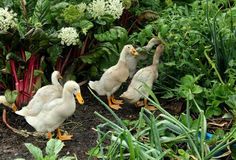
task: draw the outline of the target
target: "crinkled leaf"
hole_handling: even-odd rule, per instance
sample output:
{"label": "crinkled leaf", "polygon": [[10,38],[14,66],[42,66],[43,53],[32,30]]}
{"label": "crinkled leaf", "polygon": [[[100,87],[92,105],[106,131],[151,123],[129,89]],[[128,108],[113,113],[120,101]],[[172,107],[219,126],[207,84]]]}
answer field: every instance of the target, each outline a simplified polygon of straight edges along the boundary
{"label": "crinkled leaf", "polygon": [[43,158],[43,154],[40,148],[37,147],[30,143],[25,143],[25,145],[30,152],[33,156],[35,159],[36,160],[42,160]]}
{"label": "crinkled leaf", "polygon": [[56,139],[50,139],[47,143],[46,149],[46,153],[49,155],[56,155],[60,152],[64,145],[65,144],[61,141]]}
{"label": "crinkled leaf", "polygon": [[119,39],[120,40],[124,42],[125,41],[128,39],[128,33],[126,29],[119,26],[117,26],[110,29],[110,30],[103,33],[97,34],[94,35],[94,36],[97,40],[102,42],[107,41],[114,41]]}
{"label": "crinkled leaf", "polygon": [[14,90],[15,91],[12,91],[8,89],[7,89],[4,94],[4,95],[6,98],[7,102],[11,104],[15,102],[18,95],[18,91]]}
{"label": "crinkled leaf", "polygon": [[94,27],[93,23],[91,21],[85,20],[81,20],[78,22],[80,29],[81,27],[82,33],[86,35],[89,30]]}
{"label": "crinkled leaf", "polygon": [[34,25],[40,27],[42,24],[42,26],[46,24],[49,24],[51,22],[50,11],[50,1],[48,0],[38,0],[34,9],[33,18],[32,16],[32,21]]}

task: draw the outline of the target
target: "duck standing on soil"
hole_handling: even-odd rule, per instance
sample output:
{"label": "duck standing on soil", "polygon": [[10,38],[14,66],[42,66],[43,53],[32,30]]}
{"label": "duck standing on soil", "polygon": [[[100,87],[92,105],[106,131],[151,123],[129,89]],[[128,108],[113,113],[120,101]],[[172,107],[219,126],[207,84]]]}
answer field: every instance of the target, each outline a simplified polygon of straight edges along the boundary
{"label": "duck standing on soil", "polygon": [[127,59],[131,59],[131,57],[136,58],[134,57],[138,55],[138,53],[132,45],[125,45],[122,50],[120,54],[120,57],[116,65],[113,66],[106,70],[103,74],[99,81],[89,81],[89,87],[94,90],[100,95],[106,95],[108,100],[108,105],[112,108],[116,110],[120,109],[122,107],[119,105],[123,104],[122,100],[116,100],[113,95],[113,93],[117,91],[123,82],[124,82],[128,79],[129,75],[129,67],[127,61]]}
{"label": "duck standing on soil", "polygon": [[43,105],[53,100],[54,99],[62,97],[62,89],[63,89],[60,83],[59,84],[59,79],[62,79],[62,77],[59,71],[54,71],[51,76],[51,80],[52,84],[50,85],[43,86],[42,88],[38,89],[36,93],[28,104],[28,105],[22,108],[21,110],[17,111],[16,110],[16,114],[23,116],[34,116],[38,114],[41,110]]}
{"label": "duck standing on soil", "polygon": [[5,96],[1,95],[0,98],[0,104],[4,104],[3,105],[10,108],[15,112],[17,111],[17,107],[16,107],[15,103],[11,104],[8,102],[7,101]]}
{"label": "duck standing on soil", "polygon": [[146,46],[142,47],[140,47],[136,48],[137,51],[140,55],[135,58],[132,57],[127,59],[129,70],[129,78],[132,78],[134,75],[135,74],[138,61],[146,58],[146,54],[145,53],[149,52],[153,47],[153,46],[157,45],[161,43],[161,41],[156,38],[151,38],[153,39],[149,40],[148,44]]}
{"label": "duck standing on soil", "polygon": [[39,132],[45,133],[46,131],[48,134],[48,138],[52,138],[51,132],[57,129],[57,137],[61,140],[70,140],[72,136],[73,135],[65,135],[67,134],[62,135],[59,128],[58,127],[70,116],[75,112],[76,104],[74,96],[75,95],[77,100],[80,104],[84,104],[84,101],[81,95],[80,87],[79,84],[74,81],[67,81],[64,86],[62,93],[62,97],[54,99],[48,103],[47,103],[43,105],[41,110],[37,115],[33,116],[25,116],[26,121]]}
{"label": "duck standing on soil", "polygon": [[152,65],[146,67],[141,69],[134,75],[130,84],[128,88],[120,97],[127,99],[130,103],[136,103],[142,98],[144,98],[144,107],[150,110],[155,110],[155,107],[151,106],[149,106],[146,98],[144,97],[149,95],[145,88],[145,83],[148,87],[152,88],[154,82],[158,77],[158,69],[159,59],[162,54],[164,50],[164,45],[160,44],[156,49],[156,50],[153,57],[153,61]]}

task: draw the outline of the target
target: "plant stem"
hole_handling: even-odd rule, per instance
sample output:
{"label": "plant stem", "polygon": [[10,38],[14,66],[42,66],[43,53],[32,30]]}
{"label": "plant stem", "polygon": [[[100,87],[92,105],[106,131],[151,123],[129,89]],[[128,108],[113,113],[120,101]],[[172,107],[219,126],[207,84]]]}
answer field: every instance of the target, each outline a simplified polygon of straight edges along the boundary
{"label": "plant stem", "polygon": [[208,50],[209,52],[209,49],[205,49],[204,54],[206,57],[208,61],[212,67],[215,71],[219,79],[222,84],[225,84],[221,77],[221,76],[218,71],[215,64],[210,58],[207,53]]}
{"label": "plant stem", "polygon": [[66,66],[71,54],[73,48],[70,48],[69,53],[68,53],[64,62],[61,68],[60,72],[63,73],[65,66]]}

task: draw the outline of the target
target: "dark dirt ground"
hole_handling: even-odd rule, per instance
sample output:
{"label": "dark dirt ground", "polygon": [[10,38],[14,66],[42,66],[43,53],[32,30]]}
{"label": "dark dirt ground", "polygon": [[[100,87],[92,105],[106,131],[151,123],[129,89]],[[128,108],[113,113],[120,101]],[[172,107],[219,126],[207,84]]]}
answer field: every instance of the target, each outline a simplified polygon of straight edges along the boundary
{"label": "dark dirt ground", "polygon": [[[95,128],[102,121],[93,113],[96,111],[109,119],[114,119],[111,115],[100,102],[96,100],[86,87],[82,87],[82,95],[86,103],[82,106],[77,105],[77,109],[73,116],[67,119],[63,125],[63,129],[67,131],[69,134],[73,134],[73,141],[65,141],[65,146],[60,154],[67,154],[71,155],[75,154],[79,160],[83,160],[88,159],[88,155],[86,154],[90,148],[96,146],[97,135],[95,131],[91,128]],[[33,159],[33,158],[26,148],[24,143],[31,143],[43,149],[45,148],[47,140],[43,138],[30,136],[26,138],[20,135],[15,133],[6,127],[1,118],[0,121],[0,160],[11,160],[17,158],[24,158],[28,160]],[[23,117],[19,116],[9,110],[7,111],[8,119],[8,123],[13,127],[19,129],[23,129],[29,131],[35,131],[32,127],[27,124]],[[133,106],[134,105],[125,104],[121,110],[115,112],[120,118],[132,120],[137,119],[140,109]],[[172,105],[172,110],[174,107],[177,104],[177,111],[179,107],[183,105],[176,103],[167,105]],[[0,115],[2,115],[2,109],[0,109]],[[102,100],[105,100],[105,97],[102,97]]]}

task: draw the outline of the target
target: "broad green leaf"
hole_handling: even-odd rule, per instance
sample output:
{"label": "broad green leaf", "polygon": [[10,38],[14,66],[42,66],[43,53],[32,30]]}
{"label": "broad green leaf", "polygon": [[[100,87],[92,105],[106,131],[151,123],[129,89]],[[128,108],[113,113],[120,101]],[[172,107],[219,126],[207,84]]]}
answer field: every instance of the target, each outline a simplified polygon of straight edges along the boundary
{"label": "broad green leaf", "polygon": [[57,156],[57,155],[61,150],[64,146],[64,143],[62,141],[55,139],[50,139],[47,143],[46,149],[46,153],[49,155],[53,155]]}
{"label": "broad green leaf", "polygon": [[51,22],[50,11],[50,1],[48,0],[38,0],[35,6],[33,16],[31,18],[33,23],[35,27],[40,27],[46,24],[49,24]]}
{"label": "broad green leaf", "polygon": [[123,42],[127,40],[128,38],[128,33],[126,29],[119,26],[117,26],[110,29],[110,30],[103,33],[98,34],[94,34],[94,36],[97,40],[102,42],[107,41],[109,41],[122,40]]}
{"label": "broad green leaf", "polygon": [[5,96],[8,103],[13,104],[15,102],[18,95],[18,91],[14,90],[15,91],[9,91],[11,90],[7,89],[4,94],[4,96]]}
{"label": "broad green leaf", "polygon": [[80,20],[78,23],[78,24],[81,29],[83,34],[86,35],[89,30],[94,27],[93,23],[91,21],[85,20]]}
{"label": "broad green leaf", "polygon": [[33,156],[35,159],[36,160],[43,160],[43,154],[40,148],[37,147],[30,143],[25,143],[25,145],[30,152]]}
{"label": "broad green leaf", "polygon": [[208,107],[205,114],[207,118],[209,118],[213,116],[218,116],[222,114],[222,110],[218,107]]}
{"label": "broad green leaf", "polygon": [[202,87],[201,87],[198,85],[194,85],[193,90],[192,88],[192,93],[197,94],[201,93],[203,91]]}

